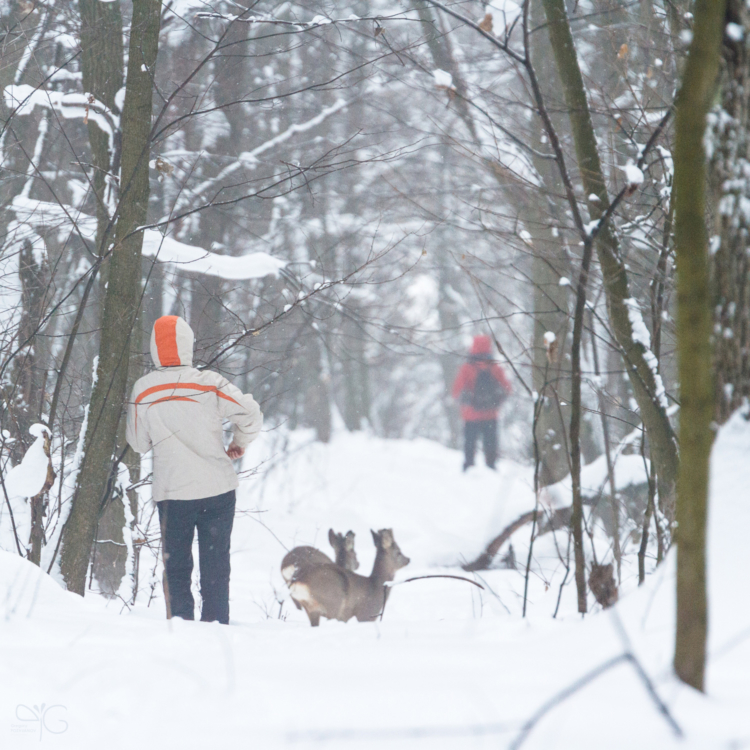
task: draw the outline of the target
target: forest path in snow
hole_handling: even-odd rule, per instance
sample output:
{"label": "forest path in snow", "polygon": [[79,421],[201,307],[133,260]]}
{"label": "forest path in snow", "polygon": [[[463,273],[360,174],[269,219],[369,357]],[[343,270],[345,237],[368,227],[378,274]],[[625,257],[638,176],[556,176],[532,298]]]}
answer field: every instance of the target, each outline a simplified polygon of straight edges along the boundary
{"label": "forest path in snow", "polygon": [[123,605],[91,595],[83,599],[62,590],[53,580],[16,555],[0,552],[0,744],[4,749],[37,745],[75,748],[235,748],[506,748],[541,706],[585,675],[628,649],[637,657],[687,739],[679,741],[630,663],[620,662],[550,711],[529,733],[523,748],[687,748],[740,747],[750,734],[746,708],[750,699],[750,610],[738,592],[750,554],[739,551],[750,513],[745,501],[750,472],[742,458],[750,449],[750,427],[736,418],[721,431],[715,452],[711,539],[711,633],[708,698],[698,695],[672,678],[674,555],[639,589],[625,595],[613,612],[595,612],[582,620],[574,611],[575,593],[565,587],[557,620],[551,617],[563,571],[551,541],[540,541],[539,558],[530,584],[530,617],[520,618],[521,572],[498,569],[481,574],[485,592],[457,580],[429,580],[395,586],[381,623],[324,622],[315,630],[287,600],[279,568],[285,545],[316,542],[324,552],[327,528],[355,529],[362,570],[368,573],[373,554],[368,528],[393,527],[400,546],[415,561],[398,578],[425,572],[458,572],[457,562],[478,552],[494,531],[533,504],[528,468],[504,461],[496,474],[480,467],[463,477],[458,453],[425,441],[382,441],[365,435],[340,437],[324,447],[293,434],[282,453],[270,440],[254,449],[244,466],[262,465],[262,473],[243,482],[233,540],[232,625],[163,620],[163,600],[120,614]]}

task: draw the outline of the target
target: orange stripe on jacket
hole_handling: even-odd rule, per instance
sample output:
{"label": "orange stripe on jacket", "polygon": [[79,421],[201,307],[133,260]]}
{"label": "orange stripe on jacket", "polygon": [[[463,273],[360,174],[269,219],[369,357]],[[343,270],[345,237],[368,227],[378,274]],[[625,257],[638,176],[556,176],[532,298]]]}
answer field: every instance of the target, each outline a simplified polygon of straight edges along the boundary
{"label": "orange stripe on jacket", "polygon": [[[235,399],[223,393],[216,386],[207,386],[195,383],[168,383],[154,386],[145,390],[137,396],[135,400],[136,414],[136,423],[135,428],[137,434],[137,408],[141,401],[151,394],[166,390],[172,390],[180,388],[184,388],[204,392],[214,392],[219,397],[234,403],[240,405]],[[169,396],[153,402],[150,406],[156,403],[169,400],[177,400],[196,401],[187,397]]]}
{"label": "orange stripe on jacket", "polygon": [[146,397],[154,393],[166,390],[183,389],[190,389],[202,392],[214,392],[219,397],[239,405],[236,400],[220,391],[217,387],[185,382],[186,383],[171,383],[154,386],[145,390],[136,397],[135,404],[137,405]]}
{"label": "orange stripe on jacket", "polygon": [[182,364],[180,360],[178,350],[176,338],[176,327],[178,316],[162,316],[155,322],[154,329],[155,340],[159,362],[162,367],[179,366]]}

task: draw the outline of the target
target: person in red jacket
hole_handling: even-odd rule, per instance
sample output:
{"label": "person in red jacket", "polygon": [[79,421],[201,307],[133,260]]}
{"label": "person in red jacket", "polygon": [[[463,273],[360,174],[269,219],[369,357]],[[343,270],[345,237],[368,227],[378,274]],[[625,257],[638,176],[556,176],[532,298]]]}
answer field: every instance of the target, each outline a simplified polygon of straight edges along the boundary
{"label": "person in red jacket", "polygon": [[488,467],[494,469],[498,451],[497,428],[497,419],[500,406],[511,391],[511,386],[502,368],[491,359],[491,340],[489,336],[474,336],[468,363],[464,363],[460,369],[453,386],[452,395],[461,403],[461,416],[464,422],[464,471],[474,464],[477,440],[481,437],[485,460]]}

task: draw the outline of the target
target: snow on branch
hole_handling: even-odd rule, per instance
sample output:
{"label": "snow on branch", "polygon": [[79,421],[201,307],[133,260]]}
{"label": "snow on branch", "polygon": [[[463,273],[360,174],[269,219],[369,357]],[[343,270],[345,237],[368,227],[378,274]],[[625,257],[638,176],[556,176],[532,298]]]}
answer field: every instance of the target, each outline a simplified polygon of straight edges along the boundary
{"label": "snow on branch", "polygon": [[47,108],[56,112],[65,119],[82,119],[86,124],[91,119],[108,136],[110,152],[113,147],[113,136],[120,119],[104,104],[88,93],[62,93],[39,88],[26,84],[6,86],[3,92],[4,104],[17,115],[30,115],[35,107]]}
{"label": "snow on branch", "polygon": [[666,409],[668,405],[664,384],[658,369],[658,362],[651,349],[651,340],[650,333],[643,319],[638,301],[634,298],[628,298],[623,301],[627,309],[628,315],[632,330],[632,338],[634,342],[641,344],[644,350],[644,358],[653,375],[656,389],[655,395],[660,406]]}
{"label": "snow on branch", "polygon": [[271,275],[275,276],[286,266],[286,262],[262,252],[251,253],[243,256],[232,256],[222,255],[182,243],[168,236],[164,236],[155,230],[145,230],[142,255],[154,258],[161,262],[169,263],[180,267],[186,271],[217,277],[228,280],[245,280],[262,278]]}
{"label": "snow on branch", "polygon": [[244,166],[254,166],[257,162],[257,156],[288,140],[294,135],[311,129],[320,124],[332,115],[348,106],[349,102],[344,99],[339,99],[331,105],[322,109],[316,116],[303,123],[290,125],[287,129],[248,152],[243,152],[239,155],[238,160],[224,168],[217,176],[207,179],[191,190],[186,192],[185,196],[180,202],[179,207],[184,206],[193,199],[205,193],[224,179],[239,169]]}
{"label": "snow on branch", "polygon": [[[142,252],[144,256],[152,257],[161,262],[176,265],[187,271],[232,280],[249,280],[277,274],[287,263],[262,252],[252,253],[239,257],[222,255],[180,242],[153,229],[145,229]],[[13,200],[11,207],[16,214],[18,223],[35,231],[42,229],[65,231],[71,228],[71,217],[75,217],[75,226],[82,239],[95,240],[97,225],[95,217],[82,214],[75,208],[50,202],[28,199],[19,196]]]}
{"label": "snow on branch", "polygon": [[328,25],[373,21],[379,25],[381,22],[395,20],[419,22],[419,19],[402,15],[402,11],[396,11],[391,15],[381,15],[361,17],[353,14],[345,18],[331,18],[321,15],[317,15],[310,21],[289,21],[276,18],[268,15],[262,16],[251,16],[224,14],[216,12],[200,12],[195,14],[195,19],[206,20],[225,20],[233,23],[256,24],[262,24],[289,27],[300,30],[308,30]]}
{"label": "snow on branch", "polygon": [[44,487],[47,477],[49,460],[44,450],[45,436],[49,434],[49,430],[44,424],[34,424],[29,429],[30,434],[36,438],[34,442],[26,452],[19,464],[10,469],[4,479],[5,488],[10,499],[21,498],[31,498],[37,495]]}

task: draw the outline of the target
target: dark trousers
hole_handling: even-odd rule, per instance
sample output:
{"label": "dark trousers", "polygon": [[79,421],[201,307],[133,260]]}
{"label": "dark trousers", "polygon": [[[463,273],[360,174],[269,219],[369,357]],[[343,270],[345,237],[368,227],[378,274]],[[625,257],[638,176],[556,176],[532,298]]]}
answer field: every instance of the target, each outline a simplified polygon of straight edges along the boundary
{"label": "dark trousers", "polygon": [[193,567],[192,545],[196,527],[198,532],[200,583],[202,602],[201,621],[229,622],[230,539],[233,523],[236,498],[233,490],[222,495],[196,500],[165,500],[157,504],[159,513],[162,535],[168,617],[180,617],[186,620],[194,620],[194,601],[191,589],[191,579]]}
{"label": "dark trousers", "polygon": [[481,437],[485,461],[488,467],[494,468],[498,453],[497,420],[467,421],[464,425],[464,451],[465,455],[464,470],[474,465],[477,441]]}

